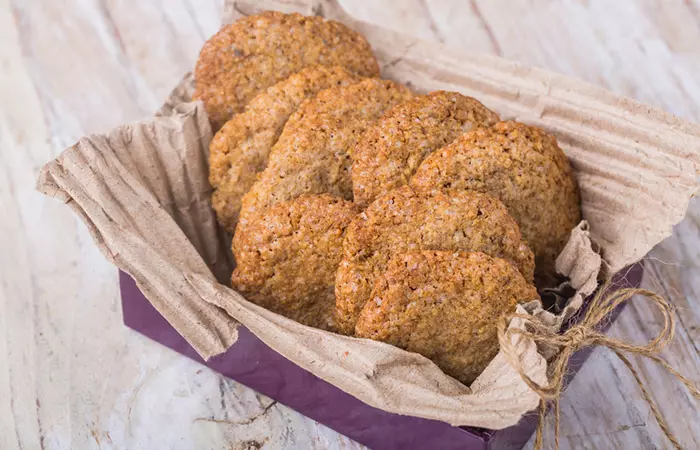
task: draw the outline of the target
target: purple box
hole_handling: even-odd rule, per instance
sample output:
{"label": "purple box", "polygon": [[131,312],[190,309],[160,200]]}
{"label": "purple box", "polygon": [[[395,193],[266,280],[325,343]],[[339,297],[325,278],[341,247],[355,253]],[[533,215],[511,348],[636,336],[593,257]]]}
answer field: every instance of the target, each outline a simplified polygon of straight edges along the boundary
{"label": "purple box", "polygon": [[[390,413],[370,406],[310,373],[275,352],[244,327],[240,329],[238,341],[226,352],[207,361],[203,360],[178,332],[173,329],[142,294],[130,276],[120,271],[120,284],[124,321],[127,326],[168,347],[203,364],[208,367],[288,406],[305,415],[373,449],[463,449],[474,450],[522,448],[536,429],[537,413],[526,415],[517,425],[501,430],[488,430],[465,427],[455,427],[443,422]],[[637,264],[619,273],[614,280],[613,289],[640,286],[643,270],[641,264]],[[590,349],[584,349],[572,357],[567,384],[590,354]],[[588,304],[584,304],[577,317],[572,318],[568,325],[575,323]],[[619,308],[612,315],[611,320],[603,322],[609,325],[620,312]]]}

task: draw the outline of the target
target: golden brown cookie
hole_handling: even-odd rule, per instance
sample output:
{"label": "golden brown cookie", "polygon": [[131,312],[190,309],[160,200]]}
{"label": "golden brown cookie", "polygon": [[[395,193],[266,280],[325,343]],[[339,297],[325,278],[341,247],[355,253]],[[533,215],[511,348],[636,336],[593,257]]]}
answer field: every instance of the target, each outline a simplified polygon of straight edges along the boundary
{"label": "golden brown cookie", "polygon": [[567,158],[552,135],[538,128],[511,121],[499,123],[490,128],[476,129],[458,138],[451,144],[427,157],[418,169],[411,182],[413,186],[421,189],[450,187],[454,189],[471,190],[488,193],[500,199],[506,206],[519,225],[522,233],[535,255],[537,280],[540,287],[550,283],[555,273],[554,262],[566,243],[570,232],[581,220],[579,191],[572,169]]}
{"label": "golden brown cookie", "polygon": [[392,259],[386,271],[376,282],[371,299],[364,307],[357,322],[356,331],[357,336],[386,342],[409,351],[418,353],[430,359],[446,373],[468,386],[472,383],[499,351],[496,327],[497,321],[502,314],[513,313],[517,304],[539,299],[535,287],[528,283],[510,262],[481,253],[464,253],[424,251],[402,254]]}
{"label": "golden brown cookie", "polygon": [[279,137],[285,124],[291,115],[305,99],[315,96],[319,91],[332,87],[356,83],[361,78],[340,67],[313,66],[306,68],[260,93],[247,105],[244,112],[236,115],[224,125],[214,137],[210,145],[210,169],[209,180],[214,188],[212,202],[219,221],[229,232],[234,233],[241,205],[241,198],[250,188],[256,179],[257,174],[266,167],[270,150]]}
{"label": "golden brown cookie", "polygon": [[251,220],[244,226],[237,227],[233,242],[233,250],[237,263],[231,279],[232,287],[250,301],[301,323],[323,329],[332,330],[335,300],[334,293],[334,281],[336,268],[342,257],[342,241],[346,228],[356,213],[354,204],[330,195],[312,195],[297,198],[291,201],[277,204]]}
{"label": "golden brown cookie", "polygon": [[464,96],[456,92],[437,91],[423,96],[416,97],[392,108],[374,125],[363,134],[353,151],[352,175],[354,200],[357,204],[364,208],[376,198],[394,188],[407,184],[415,171],[426,156],[450,143],[456,138],[476,126],[490,126],[499,121],[498,115],[473,98]]}
{"label": "golden brown cookie", "polygon": [[217,130],[236,113],[240,112],[247,103],[259,92],[310,65],[341,66],[355,73],[365,76],[378,76],[379,68],[370,46],[364,37],[341,23],[321,18],[268,11],[258,15],[246,17],[224,27],[204,44],[195,68],[195,98],[204,101],[213,129]]}
{"label": "golden brown cookie", "polygon": [[517,225],[501,202],[489,195],[463,191],[445,191],[417,192],[405,185],[378,198],[362,213],[357,216],[348,228],[343,245],[343,259],[336,275],[336,299],[337,323],[342,333],[352,334],[358,314],[369,298],[375,279],[384,272],[390,259],[396,254],[421,250],[478,251],[511,260],[529,282],[533,279],[534,256],[522,239]]}
{"label": "golden brown cookie", "polygon": [[366,79],[353,85],[337,87],[322,91],[315,97],[304,102],[288,121],[280,137],[270,153],[267,167],[242,200],[240,222],[246,221],[246,216],[276,203],[307,194],[329,193],[352,201],[352,185],[350,173],[352,161],[350,152],[360,134],[390,107],[413,96],[409,89],[389,80]]}

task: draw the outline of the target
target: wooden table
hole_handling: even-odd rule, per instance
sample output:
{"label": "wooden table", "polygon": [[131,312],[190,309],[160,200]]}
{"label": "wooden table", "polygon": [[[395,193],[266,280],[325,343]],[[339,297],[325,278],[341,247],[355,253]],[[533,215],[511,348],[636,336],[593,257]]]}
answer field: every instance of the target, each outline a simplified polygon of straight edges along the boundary
{"label": "wooden table", "polygon": [[[150,115],[185,71],[192,67],[203,41],[219,27],[220,0],[101,0],[0,0],[0,308],[0,449],[138,449],[362,448],[358,444],[133,332],[122,325],[116,271],[97,251],[84,225],[66,207],[35,192],[34,181],[39,167],[84,134],[101,131]],[[700,122],[700,2],[693,1],[508,1],[346,1],[342,2],[355,17],[407,33],[573,75]],[[564,396],[562,415],[563,448],[668,448],[629,372],[606,350],[598,349]],[[672,299],[678,310],[677,338],[662,355],[683,373],[700,383],[700,204],[693,202],[687,217],[648,257],[646,284]],[[651,363],[635,360],[671,427],[687,448],[700,448],[700,416],[697,405],[682,388]],[[657,316],[645,303],[634,304],[626,309],[612,331],[618,337],[642,341],[657,330]]]}

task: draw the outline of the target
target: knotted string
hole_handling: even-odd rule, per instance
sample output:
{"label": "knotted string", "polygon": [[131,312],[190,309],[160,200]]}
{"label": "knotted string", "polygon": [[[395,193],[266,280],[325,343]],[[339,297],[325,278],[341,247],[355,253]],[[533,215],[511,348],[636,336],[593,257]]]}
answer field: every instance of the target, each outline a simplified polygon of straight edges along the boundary
{"label": "knotted string", "polygon": [[[547,403],[551,401],[554,407],[555,427],[555,448],[559,450],[559,422],[560,416],[559,401],[563,390],[564,378],[570,357],[580,349],[592,346],[603,346],[612,350],[631,372],[662,431],[676,449],[682,449],[681,445],[671,432],[667,424],[643,383],[639,374],[624,353],[636,354],[650,359],[661,365],[678,380],[683,383],[696,399],[700,401],[700,390],[688,379],[680,374],[658,355],[673,337],[675,332],[675,319],[671,305],[662,297],[655,293],[645,289],[633,288],[622,289],[609,293],[610,281],[606,281],[592,300],[582,320],[561,334],[529,315],[517,314],[501,318],[498,324],[498,337],[501,349],[510,365],[515,369],[526,384],[540,396],[539,420],[534,448],[538,450],[542,448],[546,409]],[[614,309],[635,296],[643,297],[653,302],[663,315],[663,327],[659,334],[645,345],[634,345],[608,336],[598,331],[598,327]],[[548,384],[543,386],[537,383],[525,373],[511,338],[517,334],[554,348],[557,352],[548,365]],[[525,329],[507,328],[512,318],[522,318],[525,322]]]}

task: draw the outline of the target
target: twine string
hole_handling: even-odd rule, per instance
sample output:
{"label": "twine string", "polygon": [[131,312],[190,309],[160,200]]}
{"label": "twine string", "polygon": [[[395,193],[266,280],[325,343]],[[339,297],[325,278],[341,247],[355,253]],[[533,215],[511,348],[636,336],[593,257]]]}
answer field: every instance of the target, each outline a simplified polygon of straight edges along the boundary
{"label": "twine string", "polygon": [[[622,289],[609,293],[610,281],[608,280],[593,298],[582,320],[561,334],[529,315],[517,314],[502,317],[497,328],[500,347],[507,361],[518,373],[522,379],[540,398],[539,419],[534,446],[536,450],[543,448],[546,407],[549,402],[553,402],[555,422],[555,448],[559,450],[559,427],[560,411],[559,402],[563,389],[564,379],[571,356],[577,351],[586,347],[597,346],[606,347],[613,351],[633,375],[660,428],[676,449],[683,448],[673,434],[644,384],[638,372],[624,353],[634,354],[647,358],[657,363],[684,385],[695,398],[700,401],[700,390],[687,378],[683,376],[658,355],[674,336],[676,325],[672,307],[666,299],[651,291],[639,288]],[[604,335],[597,328],[613,310],[623,303],[636,297],[650,300],[662,314],[663,320],[661,332],[644,345],[637,345]],[[547,385],[541,385],[526,374],[512,339],[513,335],[519,335],[545,345],[555,348],[556,353],[549,363],[547,376],[548,380]],[[522,319],[525,325],[524,329],[507,327],[512,319]]]}

